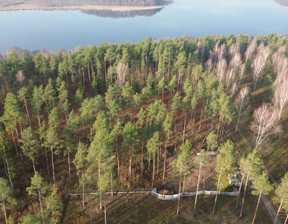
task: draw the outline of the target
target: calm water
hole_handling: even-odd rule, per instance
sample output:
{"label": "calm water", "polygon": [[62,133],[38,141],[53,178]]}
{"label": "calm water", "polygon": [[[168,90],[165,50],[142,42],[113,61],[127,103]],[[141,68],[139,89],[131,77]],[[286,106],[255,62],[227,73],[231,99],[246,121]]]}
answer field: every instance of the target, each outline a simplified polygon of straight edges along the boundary
{"label": "calm water", "polygon": [[[288,7],[282,6],[278,4],[273,0],[177,0],[152,16],[141,16],[121,18],[110,18],[87,14],[80,11],[22,11],[0,12],[0,52],[7,51],[10,47],[15,46],[30,50],[41,49],[46,48],[47,50],[72,49],[78,46],[92,45],[98,45],[105,42],[112,43],[116,43],[128,41],[136,42],[147,37],[153,37],[158,39],[166,37],[178,37],[183,35],[200,36],[215,34],[238,34],[242,33],[256,35],[261,34],[265,35],[272,32],[288,34]],[[288,4],[288,0],[281,0],[283,2]]]}

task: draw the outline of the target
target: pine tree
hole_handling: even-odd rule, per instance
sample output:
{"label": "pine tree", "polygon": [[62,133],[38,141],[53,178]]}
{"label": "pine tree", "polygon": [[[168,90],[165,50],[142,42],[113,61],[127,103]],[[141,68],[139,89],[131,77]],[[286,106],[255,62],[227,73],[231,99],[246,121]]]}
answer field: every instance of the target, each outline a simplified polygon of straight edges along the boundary
{"label": "pine tree", "polygon": [[18,141],[23,144],[21,146],[23,154],[29,158],[32,162],[34,173],[36,172],[35,163],[35,156],[37,155],[38,151],[40,148],[40,144],[37,138],[35,138],[33,130],[29,127],[25,129],[24,129],[22,133],[22,138]]}
{"label": "pine tree", "polygon": [[152,138],[149,139],[146,146],[149,153],[149,154],[152,153],[153,157],[153,163],[152,180],[152,190],[154,186],[155,172],[156,156],[156,152],[158,151],[161,144],[159,137],[159,132],[154,132]]}
{"label": "pine tree", "polygon": [[253,219],[252,224],[254,224],[256,217],[257,213],[261,198],[262,194],[266,195],[270,193],[269,192],[273,190],[273,186],[269,182],[267,173],[265,173],[263,172],[262,174],[257,176],[253,182],[253,186],[254,190],[252,192],[253,195],[258,195],[258,199],[256,208]]}
{"label": "pine tree", "polygon": [[208,153],[204,150],[199,153],[201,154],[197,156],[194,161],[195,164],[198,169],[197,187],[196,192],[195,200],[193,213],[194,217],[196,214],[196,210],[198,195],[200,183],[201,180],[202,168],[206,166],[210,163],[210,159]]}
{"label": "pine tree", "polygon": [[[233,166],[235,158],[234,151],[234,147],[233,143],[229,140],[224,144],[222,144],[219,148],[219,154],[217,154],[216,161],[216,167],[215,167],[217,175],[217,192],[218,192],[224,189],[229,185],[228,175],[229,175],[234,172],[234,166]],[[214,207],[213,210],[213,214],[215,214],[217,201],[218,197],[218,193],[217,193],[215,197]]]}
{"label": "pine tree", "polygon": [[274,224],[277,222],[277,219],[281,210],[283,206],[284,205],[288,205],[288,173],[286,173],[284,177],[281,180],[281,182],[277,187],[275,192],[279,203],[280,203],[278,208],[277,213],[274,220]]}
{"label": "pine tree", "polygon": [[44,224],[44,211],[43,200],[44,198],[47,194],[49,189],[49,185],[48,184],[40,175],[37,171],[36,171],[34,176],[31,179],[31,184],[30,186],[26,188],[28,195],[36,196],[38,198],[40,209],[40,216]]}
{"label": "pine tree", "polygon": [[29,112],[28,107],[27,100],[28,102],[28,88],[26,87],[22,87],[18,92],[18,96],[19,100],[23,102],[26,110],[27,116],[30,124],[31,126],[31,121]]}
{"label": "pine tree", "polygon": [[13,197],[12,189],[9,185],[9,183],[6,179],[2,178],[0,178],[0,189],[1,189],[0,193],[0,197],[1,205],[5,220],[5,223],[8,224],[8,221],[7,210],[10,206],[14,207],[13,206],[17,205],[17,203],[15,199]]}
{"label": "pine tree", "polygon": [[80,142],[79,143],[77,149],[77,151],[74,159],[73,162],[77,170],[77,174],[79,179],[79,183],[81,184],[82,188],[82,203],[84,207],[85,199],[85,180],[84,175],[85,171],[87,168],[87,160],[86,162],[87,157],[88,149],[86,145],[84,143]]}
{"label": "pine tree", "polygon": [[40,129],[41,127],[41,109],[44,102],[43,99],[44,90],[42,85],[38,87],[36,86],[34,87],[33,92],[32,101],[32,105],[37,114],[38,125]]}
{"label": "pine tree", "polygon": [[185,144],[181,146],[178,152],[177,153],[177,157],[173,162],[173,164],[172,164],[175,171],[179,176],[179,186],[178,195],[177,212],[177,216],[179,213],[180,198],[181,190],[181,186],[184,181],[183,179],[181,178],[189,173],[189,164],[188,164],[192,150],[192,146],[190,142],[187,139],[185,143]]}

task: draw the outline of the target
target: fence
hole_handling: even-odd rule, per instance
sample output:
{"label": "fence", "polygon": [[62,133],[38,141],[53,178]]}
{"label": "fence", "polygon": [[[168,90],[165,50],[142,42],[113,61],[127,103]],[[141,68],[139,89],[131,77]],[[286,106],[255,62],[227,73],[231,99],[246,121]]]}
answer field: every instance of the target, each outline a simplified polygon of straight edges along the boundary
{"label": "fence", "polygon": [[[227,192],[213,191],[201,190],[203,191],[199,191],[198,190],[198,195],[214,195],[218,194],[219,195],[234,196],[238,196],[239,192],[238,191],[232,192]],[[178,198],[179,194],[168,195],[164,195],[157,193],[157,190],[158,189],[154,188],[151,193],[151,194],[159,199],[164,200],[173,200]],[[197,192],[182,192],[184,193],[180,193],[180,197],[188,197],[195,196],[197,193]]]}

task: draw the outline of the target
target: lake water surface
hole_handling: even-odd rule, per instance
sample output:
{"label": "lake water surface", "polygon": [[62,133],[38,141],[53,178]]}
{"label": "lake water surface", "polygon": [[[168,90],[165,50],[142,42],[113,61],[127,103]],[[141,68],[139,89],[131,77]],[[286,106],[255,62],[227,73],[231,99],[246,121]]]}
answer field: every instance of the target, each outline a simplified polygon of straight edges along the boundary
{"label": "lake water surface", "polygon": [[[159,39],[167,37],[179,37],[183,35],[202,36],[216,34],[249,34],[256,35],[260,34],[265,35],[272,32],[284,34],[288,34],[288,7],[278,4],[273,0],[177,0],[160,10],[145,17],[144,15],[130,17],[125,17],[125,15],[131,16],[131,14],[122,12],[121,15],[110,15],[115,18],[110,18],[108,13],[98,13],[98,16],[81,12],[76,10],[66,11],[34,11],[30,10],[26,11],[0,11],[0,52],[3,52],[14,46],[30,50],[42,49],[44,48],[48,50],[73,49],[78,46],[94,45],[98,45],[102,43],[116,43],[130,41],[135,42],[151,37]],[[288,5],[288,0],[281,0],[283,4]]]}

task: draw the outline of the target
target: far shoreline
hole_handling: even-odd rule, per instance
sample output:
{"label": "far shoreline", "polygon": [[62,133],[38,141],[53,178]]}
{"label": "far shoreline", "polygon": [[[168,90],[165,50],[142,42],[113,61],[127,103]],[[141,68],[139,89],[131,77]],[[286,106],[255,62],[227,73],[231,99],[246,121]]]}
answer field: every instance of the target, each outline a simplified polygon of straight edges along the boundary
{"label": "far shoreline", "polygon": [[28,4],[24,4],[20,5],[10,5],[5,7],[1,6],[0,7],[0,11],[9,11],[30,10],[43,10],[47,11],[58,10],[95,10],[99,11],[103,10],[112,11],[120,11],[118,12],[125,11],[132,11],[151,10],[160,9],[164,8],[167,4],[154,6],[98,6],[94,5],[74,6],[59,6],[55,7],[45,6],[40,6]]}

